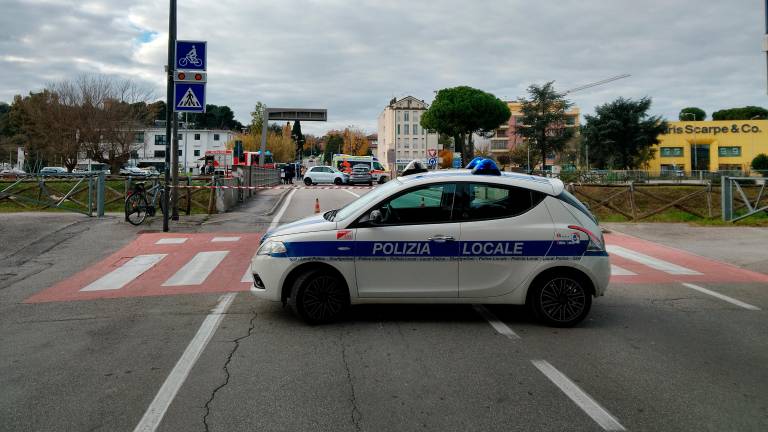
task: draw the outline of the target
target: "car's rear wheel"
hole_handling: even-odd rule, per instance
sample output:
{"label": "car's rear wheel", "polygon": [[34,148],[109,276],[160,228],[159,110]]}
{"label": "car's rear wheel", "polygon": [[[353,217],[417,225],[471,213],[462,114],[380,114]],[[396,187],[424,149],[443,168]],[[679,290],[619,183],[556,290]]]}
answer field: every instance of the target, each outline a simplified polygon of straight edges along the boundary
{"label": "car's rear wheel", "polygon": [[337,275],[327,270],[310,270],[298,277],[293,284],[287,303],[294,313],[310,324],[319,324],[331,322],[339,319],[347,309],[350,303],[346,283]]}
{"label": "car's rear wheel", "polygon": [[587,285],[583,279],[571,274],[560,275],[552,274],[537,279],[534,283],[529,301],[530,306],[538,319],[548,325],[558,327],[570,327],[576,325],[584,319],[591,308],[592,298]]}
{"label": "car's rear wheel", "polygon": [[337,185],[341,185],[343,183],[341,178],[336,177],[334,180],[334,184]]}
{"label": "car's rear wheel", "polygon": [[384,176],[381,176],[378,181],[379,184],[382,184],[386,182],[387,180],[388,179]]}
{"label": "car's rear wheel", "polygon": [[306,177],[304,180],[305,185],[308,186],[312,185],[312,181],[310,177]]}

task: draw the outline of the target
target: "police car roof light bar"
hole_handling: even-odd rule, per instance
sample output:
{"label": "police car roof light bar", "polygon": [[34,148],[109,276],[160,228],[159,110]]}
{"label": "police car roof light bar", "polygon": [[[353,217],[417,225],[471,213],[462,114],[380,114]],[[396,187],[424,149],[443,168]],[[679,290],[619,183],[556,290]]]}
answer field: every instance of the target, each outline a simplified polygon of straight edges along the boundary
{"label": "police car roof light bar", "polygon": [[472,175],[491,175],[500,176],[501,173],[494,161],[490,159],[483,159],[478,161],[472,170]]}
{"label": "police car roof light bar", "polygon": [[479,162],[485,159],[485,158],[479,156],[474,158],[473,158],[465,168],[466,169],[474,169],[478,162]]}

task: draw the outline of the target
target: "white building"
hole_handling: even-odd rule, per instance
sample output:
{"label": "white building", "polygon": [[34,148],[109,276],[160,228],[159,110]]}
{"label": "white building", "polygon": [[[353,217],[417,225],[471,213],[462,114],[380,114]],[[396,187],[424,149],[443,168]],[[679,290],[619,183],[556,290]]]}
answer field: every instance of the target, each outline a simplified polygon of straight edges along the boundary
{"label": "white building", "polygon": [[427,110],[428,106],[424,101],[408,96],[399,100],[393,98],[378,117],[378,145],[377,156],[380,162],[386,166],[391,168],[397,161],[398,169],[403,169],[407,163],[414,159],[422,159],[425,163],[429,156],[429,150],[438,151],[438,135],[434,133],[429,133],[422,128],[419,123],[422,114]]}
{"label": "white building", "polygon": [[[235,132],[227,130],[185,129],[181,123],[178,132],[178,152],[180,169],[187,173],[198,174],[203,162],[199,160],[204,157],[207,150],[225,150],[227,142],[234,139]],[[155,165],[159,170],[165,161],[165,147],[166,129],[158,125],[141,131],[136,134],[137,148],[132,156],[130,164],[138,166]]]}

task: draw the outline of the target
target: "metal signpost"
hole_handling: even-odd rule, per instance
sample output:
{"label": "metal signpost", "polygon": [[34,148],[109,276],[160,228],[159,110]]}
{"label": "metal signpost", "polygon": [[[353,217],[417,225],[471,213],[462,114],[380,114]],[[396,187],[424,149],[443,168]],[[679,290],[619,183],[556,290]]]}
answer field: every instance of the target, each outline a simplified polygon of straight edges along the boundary
{"label": "metal signpost", "polygon": [[[166,204],[170,195],[170,208],[166,207],[163,218],[163,231],[168,232],[169,209],[173,219],[178,221],[178,213],[176,208],[177,194],[177,188],[170,189],[170,185],[176,186],[178,179],[178,152],[177,113],[204,113],[206,104],[207,60],[207,41],[194,41],[176,40],[176,0],[171,0],[169,31],[169,59],[168,78],[166,141],[166,167],[165,176],[166,186],[165,190]],[[184,154],[185,160],[188,155]]]}

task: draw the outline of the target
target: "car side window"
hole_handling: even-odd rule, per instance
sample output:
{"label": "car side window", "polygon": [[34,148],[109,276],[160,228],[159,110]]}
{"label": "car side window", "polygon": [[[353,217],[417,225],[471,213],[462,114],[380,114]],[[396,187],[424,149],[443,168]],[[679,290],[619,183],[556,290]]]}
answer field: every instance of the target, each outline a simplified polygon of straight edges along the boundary
{"label": "car side window", "polygon": [[524,188],[510,186],[470,183],[465,186],[465,192],[462,196],[463,204],[458,212],[460,219],[466,221],[513,217],[525,213],[540,203],[544,199],[544,194]]}
{"label": "car side window", "polygon": [[436,184],[410,190],[380,204],[376,207],[382,214],[382,225],[441,223],[453,221],[453,208],[456,184]]}

